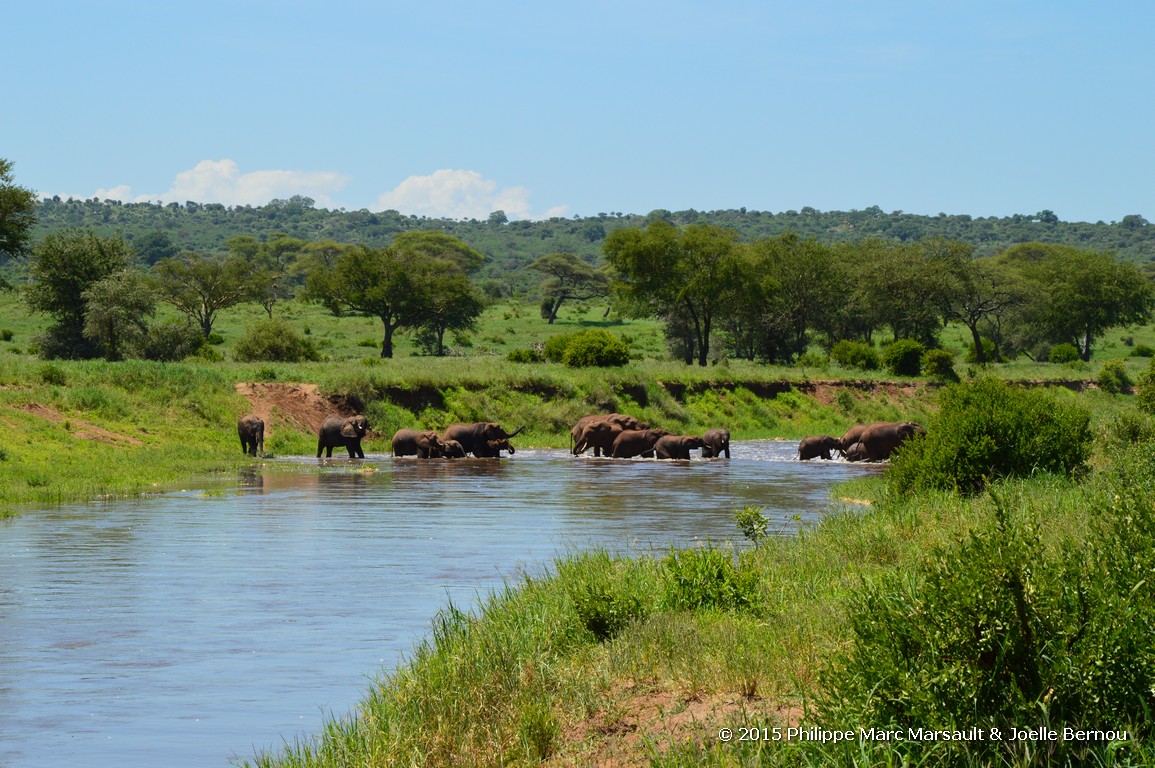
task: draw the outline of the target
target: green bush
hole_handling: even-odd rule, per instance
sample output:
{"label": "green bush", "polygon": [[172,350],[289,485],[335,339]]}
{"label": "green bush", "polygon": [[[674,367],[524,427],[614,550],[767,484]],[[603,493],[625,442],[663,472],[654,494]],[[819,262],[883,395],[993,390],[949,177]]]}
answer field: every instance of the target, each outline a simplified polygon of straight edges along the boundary
{"label": "green bush", "polygon": [[1140,374],[1135,386],[1137,407],[1145,413],[1155,415],[1155,360],[1152,360],[1144,372]]}
{"label": "green bush", "polygon": [[[125,357],[164,362],[176,362],[195,355],[202,346],[207,350],[216,353],[205,342],[203,334],[199,327],[185,320],[172,319],[148,328],[144,334],[125,343]],[[218,361],[221,355],[216,352]]]}
{"label": "green bush", "polygon": [[953,356],[945,349],[933,349],[927,351],[923,356],[921,363],[923,374],[928,377],[947,382],[959,382],[959,377],[953,366]]}
{"label": "green bush", "polygon": [[1058,364],[1062,364],[1074,362],[1080,359],[1079,351],[1074,345],[1067,343],[1062,343],[1056,345],[1051,348],[1047,358],[1050,363]]}
{"label": "green bush", "polygon": [[1024,389],[991,377],[944,388],[940,398],[940,410],[927,430],[927,437],[908,442],[893,459],[887,474],[888,490],[899,494],[932,489],[975,493],[995,478],[1028,476],[1036,472],[1070,475],[1083,469],[1090,455],[1092,437],[1089,414],[1081,408],[1058,400],[1055,395],[1042,389]]}
{"label": "green bush", "polygon": [[909,376],[920,376],[922,358],[926,351],[926,347],[921,343],[912,339],[899,339],[885,347],[882,353],[882,362],[887,371],[894,375]]}
{"label": "green bush", "polygon": [[600,642],[613,637],[635,620],[647,616],[650,611],[648,592],[652,587],[646,582],[640,570],[630,561],[615,561],[603,550],[582,555],[561,564],[559,573],[581,622]]}
{"label": "green bush", "polygon": [[542,355],[547,361],[555,363],[562,363],[569,345],[577,334],[558,334],[547,339],[544,344],[542,350]]}
{"label": "green bush", "polygon": [[1133,383],[1127,371],[1125,361],[1121,359],[1112,359],[1104,363],[1097,378],[1097,382],[1101,390],[1115,394],[1127,393],[1131,391]]}
{"label": "green bush", "polygon": [[590,329],[574,335],[566,348],[562,361],[569,367],[611,367],[624,365],[629,362],[630,354],[628,345],[616,336],[602,329]]}
{"label": "green bush", "polygon": [[316,361],[321,358],[313,342],[299,334],[285,321],[274,318],[260,320],[247,327],[245,333],[237,342],[233,351],[234,359],[241,362],[265,361],[270,362],[289,362]]}
{"label": "green bush", "polygon": [[1133,357],[1150,358],[1155,357],[1155,348],[1147,345],[1140,344],[1135,346],[1130,352],[1130,356]]}
{"label": "green bush", "polygon": [[742,560],[737,565],[731,552],[710,546],[673,552],[662,561],[665,586],[662,603],[665,608],[672,610],[700,610],[704,609],[731,610],[747,609],[755,604],[757,599],[757,574],[754,569],[742,566]]}
{"label": "green bush", "polygon": [[833,345],[830,351],[830,359],[844,367],[865,370],[875,370],[879,368],[881,363],[878,353],[871,345],[861,342],[846,340],[842,340]]}
{"label": "green bush", "polygon": [[507,360],[511,362],[520,363],[536,363],[541,362],[545,359],[535,348],[524,348],[511,350],[507,355]]}
{"label": "green bush", "polygon": [[[1103,522],[1101,531],[1088,540],[1076,534],[1061,548],[1048,548],[1041,543],[1036,520],[1015,520],[998,498],[993,523],[985,525],[961,543],[932,552],[916,574],[892,573],[849,600],[851,643],[821,674],[824,693],[818,707],[820,723],[841,728],[930,729],[1009,728],[1078,728],[1129,729],[1137,741],[1149,732],[1155,705],[1155,659],[1148,634],[1155,619],[1155,583],[1148,576],[1155,563],[1155,512],[1152,508],[1150,463],[1138,460],[1147,474],[1138,487],[1123,482],[1099,497],[1092,518]],[[1109,765],[1089,755],[1126,754],[1127,745],[1059,739],[1047,743],[1045,763],[1023,758],[1042,756],[1035,744],[980,738],[953,743],[912,739],[876,747],[901,753],[896,765]]]}

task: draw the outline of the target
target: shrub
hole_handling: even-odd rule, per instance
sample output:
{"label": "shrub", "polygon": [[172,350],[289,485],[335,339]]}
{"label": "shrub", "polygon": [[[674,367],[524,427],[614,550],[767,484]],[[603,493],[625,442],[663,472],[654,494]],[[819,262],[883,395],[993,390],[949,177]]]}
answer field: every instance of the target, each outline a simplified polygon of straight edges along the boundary
{"label": "shrub", "polygon": [[1074,345],[1067,343],[1063,343],[1055,345],[1051,348],[1047,358],[1050,363],[1061,364],[1074,362],[1080,359],[1079,351]]}
{"label": "shrub", "polygon": [[1155,360],[1152,360],[1145,371],[1141,373],[1136,383],[1136,404],[1141,411],[1155,416]]}
{"label": "shrub", "polygon": [[51,363],[40,366],[38,370],[38,375],[43,383],[54,386],[66,386],[68,378],[66,372],[60,367]]}
{"label": "shrub", "polygon": [[880,358],[875,349],[870,344],[848,340],[842,340],[833,345],[830,352],[830,358],[838,364],[844,367],[865,370],[877,370],[880,366]]}
{"label": "shrub", "polygon": [[629,362],[630,354],[628,345],[620,339],[609,332],[601,329],[590,329],[574,335],[567,346],[562,360],[569,367],[609,367],[625,365]]}
{"label": "shrub", "polygon": [[[819,702],[820,723],[845,728],[986,728],[1079,727],[1089,722],[1149,732],[1154,701],[1155,659],[1150,652],[1149,628],[1155,617],[1155,586],[1147,576],[1155,560],[1155,517],[1149,488],[1122,485],[1099,497],[1091,517],[1103,521],[1100,531],[1087,542],[1082,535],[1058,551],[1042,545],[1035,521],[1014,521],[997,498],[994,519],[959,544],[933,552],[915,574],[893,573],[849,601],[851,640],[847,651],[822,673],[824,700]],[[980,738],[953,744],[913,739],[879,746],[899,750],[905,757],[885,763],[919,765],[1038,765],[1032,746]],[[1047,765],[1106,765],[1112,763],[1088,758],[1088,751],[1114,752],[1121,745],[1059,740],[1047,746]],[[1018,760],[1008,760],[1007,749],[1018,751]]]}
{"label": "shrub", "polygon": [[520,363],[536,363],[541,362],[545,359],[536,349],[532,348],[526,349],[515,349],[510,351],[507,355],[507,360],[511,362]]}
{"label": "shrub", "polygon": [[600,641],[612,638],[636,619],[645,617],[649,612],[648,591],[653,588],[644,578],[640,570],[631,562],[615,561],[603,550],[580,555],[576,559],[563,562],[559,567],[559,573],[582,624]]}
{"label": "shrub", "polygon": [[910,376],[918,376],[921,372],[921,362],[927,348],[921,343],[912,339],[898,339],[884,348],[882,355],[882,362],[886,369],[893,375]]}
{"label": "shrub", "polygon": [[662,562],[665,586],[662,603],[665,608],[673,610],[699,610],[706,609],[729,610],[746,609],[756,604],[757,574],[752,568],[737,566],[731,552],[708,546],[703,548],[673,551]]}
{"label": "shrub", "polygon": [[544,344],[542,350],[543,357],[550,362],[558,363],[562,363],[569,345],[576,334],[558,334],[547,339]]}
{"label": "shrub", "polygon": [[274,318],[261,320],[247,327],[245,333],[237,342],[233,352],[234,359],[241,362],[265,361],[270,362],[287,362],[318,361],[320,357],[312,341],[299,334],[285,321]]}
{"label": "shrub", "polygon": [[1112,359],[1104,363],[1097,378],[1097,382],[1101,390],[1109,393],[1118,394],[1130,392],[1133,383],[1127,372],[1125,361],[1121,359]]}
{"label": "shrub", "polygon": [[0,331],[0,341],[11,342],[14,337],[14,332],[10,329],[4,329]]}
{"label": "shrub", "polygon": [[204,344],[203,334],[199,328],[184,320],[170,320],[148,328],[146,332],[139,337],[125,343],[125,356],[153,361],[172,362],[182,360],[195,354],[202,345],[208,350],[216,352]]}
{"label": "shrub", "polygon": [[943,349],[933,349],[927,351],[923,356],[921,363],[924,375],[941,381],[958,382],[959,378],[953,366],[953,356],[947,351]]}
{"label": "shrub", "polygon": [[940,411],[928,428],[926,438],[907,442],[893,460],[887,474],[888,489],[893,493],[937,489],[975,493],[995,478],[1028,476],[1037,471],[1068,475],[1083,469],[1090,454],[1092,437],[1089,414],[1082,408],[1059,401],[1054,394],[1041,389],[1027,390],[990,377],[945,388],[940,397]]}
{"label": "shrub", "polygon": [[1150,358],[1155,357],[1155,348],[1147,345],[1140,344],[1135,346],[1130,353],[1130,357]]}

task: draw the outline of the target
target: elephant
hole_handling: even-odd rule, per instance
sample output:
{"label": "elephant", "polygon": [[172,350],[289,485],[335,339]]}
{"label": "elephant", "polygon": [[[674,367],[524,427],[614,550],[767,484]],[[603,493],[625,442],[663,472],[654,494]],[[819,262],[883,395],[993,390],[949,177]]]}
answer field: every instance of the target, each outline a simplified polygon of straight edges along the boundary
{"label": "elephant", "polygon": [[612,458],[630,458],[638,456],[649,458],[653,456],[654,448],[660,437],[672,434],[667,430],[659,428],[641,430],[625,430],[618,434],[612,445],[611,454]]}
{"label": "elephant", "polygon": [[867,425],[861,424],[856,424],[847,430],[841,438],[839,449],[844,456],[848,454],[849,450],[852,446],[860,441],[863,432],[867,429]]}
{"label": "elephant", "polygon": [[478,458],[500,458],[500,451],[505,450],[511,455],[515,455],[515,449],[510,443],[508,439],[501,439],[497,440],[490,440],[486,442],[480,453],[474,452]]}
{"label": "elephant", "polygon": [[572,450],[573,455],[579,455],[589,448],[593,448],[595,457],[604,455],[609,456],[615,439],[624,429],[620,424],[610,421],[595,421],[587,424],[583,430]]}
{"label": "elephant", "polygon": [[465,452],[461,444],[456,440],[449,439],[442,442],[442,453],[445,458],[462,458],[466,456]]}
{"label": "elephant", "polygon": [[[612,413],[610,414],[598,414],[588,415],[578,420],[571,430],[571,450],[574,455],[579,455],[590,447],[588,442],[583,444],[582,437],[586,430],[593,425],[603,423],[616,424],[621,430],[630,429],[646,429],[649,425],[628,414]],[[600,455],[596,446],[595,448],[595,456]],[[608,446],[601,449],[608,454]]]}
{"label": "elephant", "polygon": [[252,413],[241,418],[236,425],[243,452],[248,455],[256,456],[264,453],[264,434],[265,426],[263,420]]}
{"label": "elephant", "polygon": [[371,427],[365,416],[361,415],[346,417],[332,415],[325,418],[319,430],[317,458],[321,457],[322,451],[326,451],[326,458],[330,458],[334,447],[343,446],[347,449],[350,458],[365,458],[361,442]]}
{"label": "elephant", "polygon": [[723,429],[710,429],[703,434],[702,438],[706,444],[702,451],[703,458],[718,457],[724,454],[728,460],[730,457],[730,434],[729,430]]}
{"label": "elephant", "polygon": [[926,435],[925,429],[917,422],[876,422],[867,427],[863,433],[859,442],[861,446],[861,454],[869,461],[888,460],[899,447],[907,440],[917,435]]}
{"label": "elephant", "polygon": [[416,456],[423,459],[432,458],[440,458],[443,454],[443,445],[437,432],[432,430],[399,429],[392,438],[393,457],[410,456]]}
{"label": "elephant", "polygon": [[657,459],[674,459],[689,460],[691,451],[695,449],[702,449],[704,456],[708,445],[702,437],[687,435],[666,435],[659,438],[655,444],[654,450]]}
{"label": "elephant", "polygon": [[861,442],[856,442],[844,450],[845,457],[848,461],[853,462],[865,461],[867,457],[865,451]]}
{"label": "elephant", "polygon": [[832,460],[831,451],[841,451],[841,441],[837,438],[827,435],[818,435],[804,438],[799,444],[799,460],[804,461],[819,457],[825,460]]}
{"label": "elephant", "polygon": [[471,454],[478,457],[492,457],[493,449],[487,444],[493,440],[508,440],[523,431],[525,427],[520,427],[511,433],[507,433],[499,424],[490,422],[479,422],[471,424],[453,424],[446,428],[442,436],[442,441],[455,440],[460,443],[465,454]]}

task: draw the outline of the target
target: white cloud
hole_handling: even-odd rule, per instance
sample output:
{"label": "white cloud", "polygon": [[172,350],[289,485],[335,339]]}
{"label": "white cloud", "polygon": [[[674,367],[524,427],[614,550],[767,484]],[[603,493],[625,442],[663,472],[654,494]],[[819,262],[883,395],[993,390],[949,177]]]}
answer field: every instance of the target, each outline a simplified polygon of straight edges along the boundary
{"label": "white cloud", "polygon": [[100,199],[108,198],[136,202],[146,201],[217,203],[228,205],[264,205],[274,199],[286,199],[295,195],[311,197],[320,208],[335,208],[331,195],[341,190],[349,182],[349,177],[338,173],[277,170],[264,170],[241,173],[235,161],[225,159],[217,161],[204,160],[191,169],[178,173],[171,188],[162,194],[132,195],[131,188],[126,185],[98,190],[95,196]]}
{"label": "white cloud", "polygon": [[375,210],[396,210],[404,214],[456,219],[485,219],[494,211],[503,210],[510,219],[538,219],[564,215],[567,207],[557,206],[540,215],[535,215],[531,212],[528,189],[521,187],[499,189],[495,181],[483,178],[477,171],[441,169],[427,176],[412,176],[406,179],[393,190],[380,195],[375,204]]}

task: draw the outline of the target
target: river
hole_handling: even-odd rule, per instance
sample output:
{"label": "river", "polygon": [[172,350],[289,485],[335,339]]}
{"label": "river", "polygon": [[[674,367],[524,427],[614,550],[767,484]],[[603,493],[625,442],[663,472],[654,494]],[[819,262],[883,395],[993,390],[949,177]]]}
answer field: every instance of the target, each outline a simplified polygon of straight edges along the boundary
{"label": "river", "polygon": [[879,468],[841,462],[796,462],[796,441],[734,442],[732,459],[680,462],[575,458],[559,450],[523,450],[503,460],[424,461],[371,455],[364,461],[294,457],[273,460],[231,483],[144,499],[31,512],[0,523],[0,767],[217,768],[319,731],[324,718],[349,712],[375,677],[395,667],[425,634],[432,616],[450,600],[465,609],[521,572],[539,573],[558,554],[594,546],[631,554],[731,540],[744,545],[731,513],[747,505],[761,505],[778,535],[792,535],[830,509],[830,485]]}

